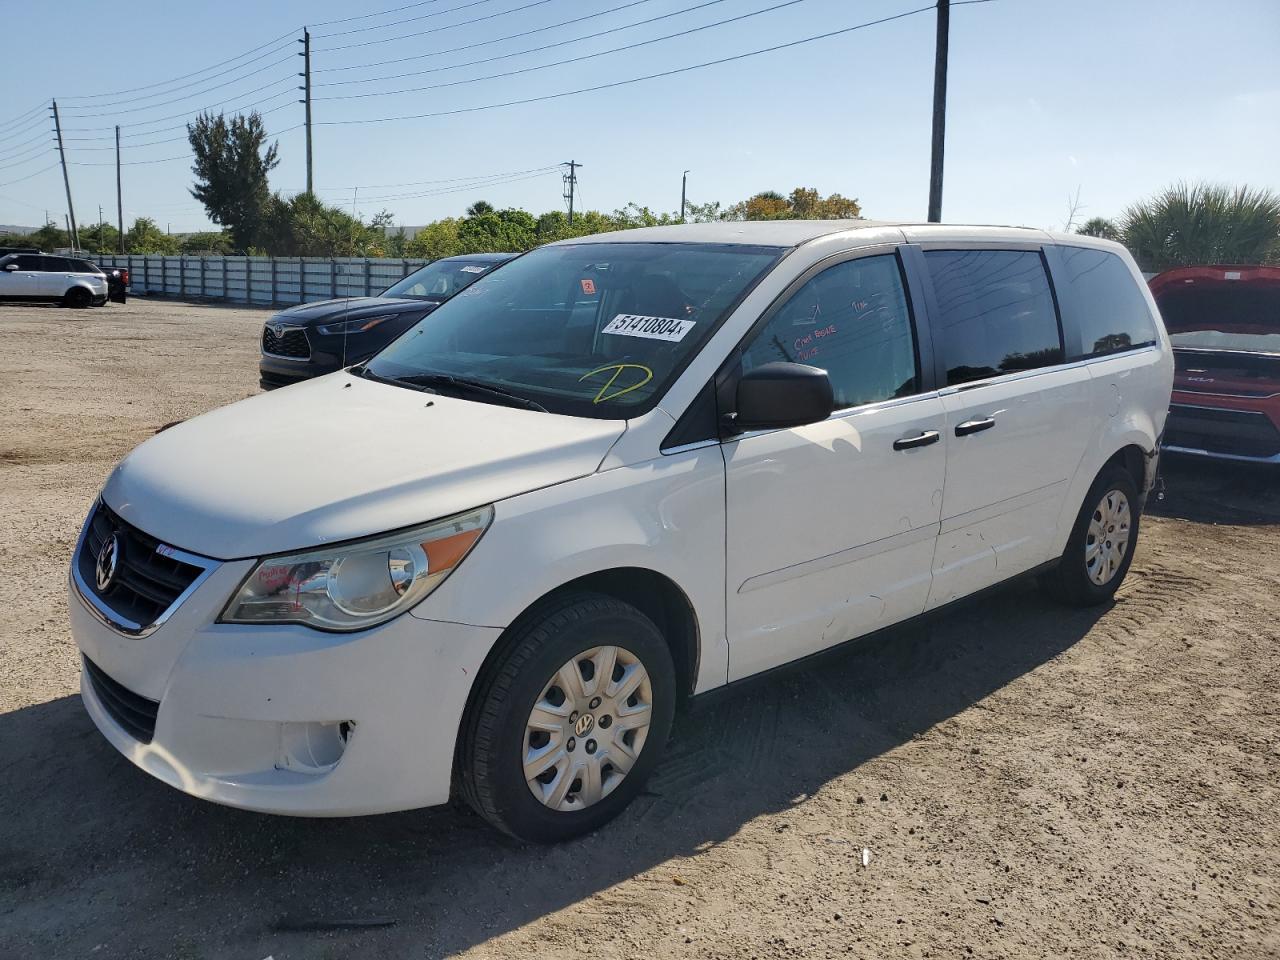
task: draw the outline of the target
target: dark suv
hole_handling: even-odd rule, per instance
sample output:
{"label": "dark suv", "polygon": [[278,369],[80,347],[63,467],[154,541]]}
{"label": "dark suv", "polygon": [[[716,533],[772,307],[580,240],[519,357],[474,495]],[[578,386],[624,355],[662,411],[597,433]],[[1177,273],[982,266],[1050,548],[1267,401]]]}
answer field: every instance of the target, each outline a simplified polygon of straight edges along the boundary
{"label": "dark suv", "polygon": [[481,276],[516,256],[512,253],[486,253],[440,259],[401,279],[376,297],[342,298],[298,305],[276,314],[264,326],[261,338],[260,386],[267,390],[326,374],[368,359],[449,298]]}

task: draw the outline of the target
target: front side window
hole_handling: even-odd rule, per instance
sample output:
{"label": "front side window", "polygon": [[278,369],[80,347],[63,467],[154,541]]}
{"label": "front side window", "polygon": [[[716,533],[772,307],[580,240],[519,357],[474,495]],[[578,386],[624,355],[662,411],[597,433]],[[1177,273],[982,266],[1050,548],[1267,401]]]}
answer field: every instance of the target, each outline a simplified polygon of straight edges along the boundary
{"label": "front side window", "polygon": [[828,371],[837,410],[908,395],[919,391],[914,333],[897,255],[885,254],[852,260],[830,267],[806,282],[772,317],[744,353],[742,363],[744,372],[769,362],[784,361],[803,363]]}
{"label": "front side window", "polygon": [[484,276],[441,306],[370,361],[366,368],[373,377],[448,390],[442,376],[469,382],[471,394],[458,384],[460,396],[477,397],[476,384],[539,404],[551,412],[606,419],[635,417],[651,408],[743,296],[785,251],[781,248],[730,244],[586,242],[540,248]]}
{"label": "front side window", "polygon": [[935,348],[941,351],[948,385],[961,384],[1023,370],[1034,369],[1063,362],[1063,350],[1053,298],[1041,255],[1034,251],[972,250],[937,250],[924,253],[936,295],[939,317],[935,325]]}
{"label": "front side window", "polygon": [[1063,269],[1063,282],[1071,288],[1075,310],[1075,321],[1080,333],[1081,357],[1094,357],[1154,344],[1157,339],[1156,328],[1148,305],[1129,268],[1120,257],[1108,251],[1089,248],[1064,246],[1060,248]]}
{"label": "front side window", "polygon": [[498,262],[471,262],[446,260],[435,262],[407,276],[383,292],[380,296],[420,299],[443,300],[452,296],[498,265]]}

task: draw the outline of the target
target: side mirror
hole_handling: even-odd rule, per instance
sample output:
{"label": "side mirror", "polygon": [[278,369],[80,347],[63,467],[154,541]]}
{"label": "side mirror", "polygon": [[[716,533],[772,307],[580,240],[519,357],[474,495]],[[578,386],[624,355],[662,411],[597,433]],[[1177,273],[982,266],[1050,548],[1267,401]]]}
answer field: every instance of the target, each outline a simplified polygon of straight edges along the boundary
{"label": "side mirror", "polygon": [[742,376],[737,386],[735,414],[730,414],[726,426],[734,433],[763,429],[781,429],[813,423],[826,419],[834,410],[833,391],[826,371],[809,365],[789,362],[771,362],[751,370]]}
{"label": "side mirror", "polygon": [[10,263],[5,265],[5,271],[17,271],[19,268],[18,264],[14,263]]}

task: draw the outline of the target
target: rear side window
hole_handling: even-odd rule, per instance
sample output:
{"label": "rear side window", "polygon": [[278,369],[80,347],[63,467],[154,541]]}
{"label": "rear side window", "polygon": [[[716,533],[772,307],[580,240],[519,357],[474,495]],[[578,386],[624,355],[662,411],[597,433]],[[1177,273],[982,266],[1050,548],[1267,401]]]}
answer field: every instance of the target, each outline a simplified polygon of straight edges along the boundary
{"label": "rear side window", "polygon": [[1156,328],[1148,305],[1129,268],[1120,257],[1109,251],[1063,245],[1060,250],[1063,267],[1063,284],[1070,288],[1070,299],[1064,298],[1064,306],[1072,306],[1072,317],[1080,335],[1081,357],[1095,357],[1154,344],[1157,340]]}
{"label": "rear side window", "polygon": [[72,272],[98,274],[102,272],[98,267],[88,262],[80,260],[70,260]]}
{"label": "rear side window", "polygon": [[939,316],[935,329],[935,348],[940,350],[948,385],[962,384],[1014,372],[1062,363],[1064,352],[1053,298],[1041,254],[1033,251],[961,250],[957,251],[929,251],[924,254],[936,294]]}
{"label": "rear side window", "polygon": [[71,263],[65,258],[48,256],[40,258],[42,263],[37,269],[46,272],[58,272],[60,273],[71,272]]}
{"label": "rear side window", "polygon": [[800,362],[827,370],[832,385],[836,410],[913,394],[919,390],[915,345],[912,324],[897,256],[890,254],[860,258],[835,265],[811,278],[777,311],[743,354],[743,372],[772,361]]}

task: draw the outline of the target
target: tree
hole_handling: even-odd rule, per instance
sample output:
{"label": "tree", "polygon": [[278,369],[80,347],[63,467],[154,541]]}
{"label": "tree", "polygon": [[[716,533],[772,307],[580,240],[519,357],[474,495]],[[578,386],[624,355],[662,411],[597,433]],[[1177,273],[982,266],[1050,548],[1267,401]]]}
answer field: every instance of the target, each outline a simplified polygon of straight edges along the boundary
{"label": "tree", "polygon": [[775,191],[763,191],[724,210],[717,218],[727,220],[832,219],[848,219],[861,217],[861,207],[857,200],[834,193],[824,199],[814,188],[795,188],[787,198]]}
{"label": "tree", "polygon": [[1123,239],[1143,269],[1159,271],[1177,266],[1203,264],[1256,264],[1276,259],[1280,251],[1280,195],[1268,190],[1203,183],[1192,185],[1182,182],[1167,188],[1154,197],[1129,207],[1120,219]]}
{"label": "tree", "polygon": [[172,255],[179,253],[179,241],[159,229],[157,224],[151,218],[139,217],[126,233],[126,246],[130,253]]}
{"label": "tree", "polygon": [[483,200],[479,200],[470,205],[466,210],[467,217],[477,217],[488,213],[492,213],[496,212],[495,208],[488,202]]}
{"label": "tree", "polygon": [[[381,226],[372,227],[342,209],[325,204],[312,194],[303,192],[287,200],[278,194],[269,197],[263,222],[258,232],[260,246],[265,252],[275,256],[349,257],[379,256],[384,255],[386,242]],[[394,215],[384,211],[380,223],[388,222]]]}
{"label": "tree", "polygon": [[459,227],[462,221],[456,218],[446,218],[423,227],[406,245],[406,252],[408,256],[430,259],[436,259],[456,255],[461,252],[461,243],[459,239]]}
{"label": "tree", "polygon": [[1075,231],[1079,235],[1089,236],[1118,241],[1122,239],[1121,231],[1115,222],[1107,218],[1096,216],[1089,219]]}
{"label": "tree", "polygon": [[510,208],[498,211],[471,212],[488,205],[481,201],[469,207],[469,214],[459,226],[458,238],[462,253],[524,251],[537,244],[535,233],[538,221],[526,211]]}
{"label": "tree", "polygon": [[232,251],[231,239],[225,231],[208,231],[189,234],[180,239],[180,252],[184,254],[199,255],[227,255]]}
{"label": "tree", "polygon": [[234,250],[246,250],[257,242],[269,208],[268,173],[279,164],[277,143],[263,149],[267,135],[260,114],[255,111],[248,116],[238,115],[228,121],[223,114],[202,113],[193,124],[187,125],[188,137],[195,159],[192,169],[199,182],[189,192],[204,205],[210,219],[228,229]]}

